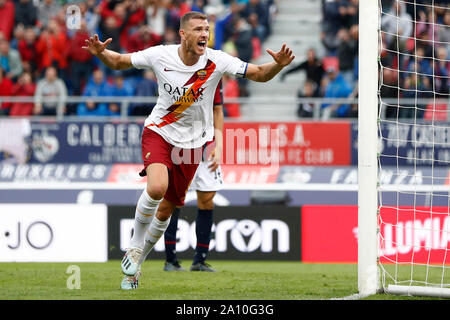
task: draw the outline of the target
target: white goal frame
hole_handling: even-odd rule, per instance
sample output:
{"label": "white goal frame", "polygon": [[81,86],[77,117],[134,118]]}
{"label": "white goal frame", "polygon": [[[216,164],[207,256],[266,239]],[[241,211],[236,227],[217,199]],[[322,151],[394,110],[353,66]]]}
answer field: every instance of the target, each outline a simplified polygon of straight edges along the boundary
{"label": "white goal frame", "polygon": [[358,289],[360,295],[365,296],[377,293],[380,289],[380,280],[377,261],[378,257],[377,224],[378,197],[377,192],[377,148],[378,134],[377,130],[378,108],[378,28],[379,24],[378,9],[378,0],[359,0],[359,45],[358,118]]}
{"label": "white goal frame", "polygon": [[378,191],[382,189],[378,184],[378,159],[377,155],[378,135],[378,80],[379,30],[380,26],[379,5],[379,0],[359,0],[359,61],[358,134],[358,284],[359,296],[367,296],[382,292],[400,295],[442,297],[450,298],[450,288],[444,288],[427,286],[389,285],[384,289],[381,284],[380,269],[378,262],[378,242],[379,235],[378,224],[379,212]]}

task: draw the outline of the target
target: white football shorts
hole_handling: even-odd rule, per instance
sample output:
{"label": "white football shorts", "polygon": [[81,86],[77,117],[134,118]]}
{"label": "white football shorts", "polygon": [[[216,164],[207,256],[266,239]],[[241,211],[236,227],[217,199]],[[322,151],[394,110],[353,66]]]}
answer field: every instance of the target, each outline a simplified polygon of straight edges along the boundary
{"label": "white football shorts", "polygon": [[223,185],[222,171],[220,165],[215,171],[211,171],[207,166],[211,163],[207,161],[202,161],[199,165],[196,172],[191,184],[190,185],[189,190],[196,191],[206,191],[204,192],[213,191],[217,191],[221,189]]}

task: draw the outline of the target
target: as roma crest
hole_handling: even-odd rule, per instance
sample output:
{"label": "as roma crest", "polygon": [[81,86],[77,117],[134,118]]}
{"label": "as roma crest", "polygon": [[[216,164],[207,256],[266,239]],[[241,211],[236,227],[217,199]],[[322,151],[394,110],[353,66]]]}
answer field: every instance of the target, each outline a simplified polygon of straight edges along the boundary
{"label": "as roma crest", "polygon": [[199,79],[204,80],[207,74],[207,71],[203,69],[204,70],[201,70],[197,71],[197,75]]}

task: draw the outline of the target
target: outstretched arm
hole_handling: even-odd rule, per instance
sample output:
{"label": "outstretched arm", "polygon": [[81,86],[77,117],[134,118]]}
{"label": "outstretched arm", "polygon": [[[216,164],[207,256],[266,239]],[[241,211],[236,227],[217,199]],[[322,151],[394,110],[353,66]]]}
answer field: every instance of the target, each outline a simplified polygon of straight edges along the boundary
{"label": "outstretched arm", "polygon": [[93,55],[100,59],[105,65],[112,69],[117,70],[127,69],[133,67],[131,60],[131,54],[121,54],[111,50],[105,49],[112,40],[112,37],[103,42],[100,41],[98,36],[96,33],[93,37],[89,37],[89,39],[86,39],[86,45],[82,47]]}
{"label": "outstretched arm", "polygon": [[274,61],[260,65],[248,64],[246,75],[248,79],[259,82],[265,82],[270,80],[277,74],[286,66],[290,64],[294,60],[295,56],[292,54],[292,50],[287,47],[286,44],[284,44],[279,52],[273,52],[272,50],[268,49],[265,51],[271,55]]}

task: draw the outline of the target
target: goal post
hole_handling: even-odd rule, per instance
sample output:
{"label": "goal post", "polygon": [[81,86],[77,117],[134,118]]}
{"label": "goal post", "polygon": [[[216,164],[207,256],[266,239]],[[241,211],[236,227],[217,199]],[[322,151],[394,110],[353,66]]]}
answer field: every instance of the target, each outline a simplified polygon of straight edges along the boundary
{"label": "goal post", "polygon": [[378,254],[377,235],[377,143],[378,93],[378,28],[379,24],[378,9],[378,0],[359,0],[359,52],[358,57],[359,61],[358,102],[358,219],[358,289],[360,295],[368,295],[375,294],[380,289],[377,261]]}
{"label": "goal post", "polygon": [[[359,60],[358,137],[358,289],[361,297],[382,292],[390,294],[441,297],[450,298],[450,44],[450,4],[439,0],[418,1],[414,0],[359,0]],[[388,172],[394,172],[398,182],[391,185],[384,184]],[[407,183],[401,176],[407,171]]]}

